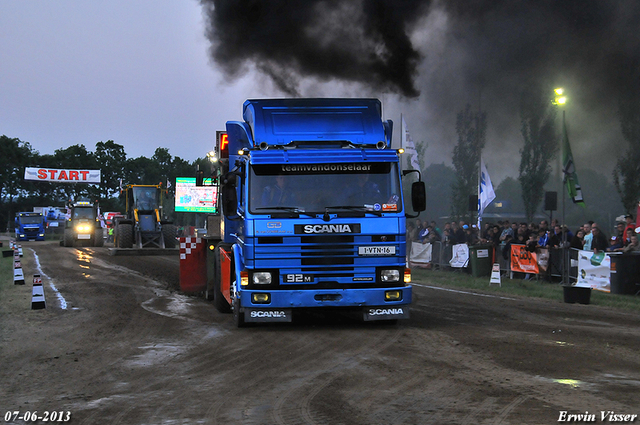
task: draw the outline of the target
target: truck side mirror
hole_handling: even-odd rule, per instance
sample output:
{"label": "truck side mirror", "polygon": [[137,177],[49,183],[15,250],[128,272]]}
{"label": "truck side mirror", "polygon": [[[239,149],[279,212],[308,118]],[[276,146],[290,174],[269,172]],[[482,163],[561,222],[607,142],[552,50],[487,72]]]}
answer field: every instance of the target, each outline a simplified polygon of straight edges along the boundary
{"label": "truck side mirror", "polygon": [[228,218],[232,217],[237,215],[237,194],[236,190],[235,185],[231,183],[227,183],[222,186],[221,191],[221,197],[223,214]]}
{"label": "truck side mirror", "polygon": [[426,190],[424,182],[420,181],[416,181],[418,182],[413,182],[411,191],[412,205],[413,210],[417,212],[423,212],[426,208]]}

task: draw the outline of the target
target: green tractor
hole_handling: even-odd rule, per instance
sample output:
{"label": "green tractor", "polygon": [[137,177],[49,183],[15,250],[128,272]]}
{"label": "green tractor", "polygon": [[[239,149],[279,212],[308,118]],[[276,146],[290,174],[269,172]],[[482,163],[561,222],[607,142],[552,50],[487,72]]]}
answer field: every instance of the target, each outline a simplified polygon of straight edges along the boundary
{"label": "green tractor", "polygon": [[172,222],[163,220],[161,211],[163,190],[161,185],[127,185],[123,190],[126,201],[126,207],[125,218],[116,218],[114,246],[118,248],[170,248],[174,248],[177,242],[176,235],[176,228]]}
{"label": "green tractor", "polygon": [[98,204],[85,201],[79,201],[69,205],[70,211],[70,215],[65,221],[64,237],[62,242],[65,247],[72,247],[77,243],[86,246],[102,247],[104,244],[104,232],[100,221]]}

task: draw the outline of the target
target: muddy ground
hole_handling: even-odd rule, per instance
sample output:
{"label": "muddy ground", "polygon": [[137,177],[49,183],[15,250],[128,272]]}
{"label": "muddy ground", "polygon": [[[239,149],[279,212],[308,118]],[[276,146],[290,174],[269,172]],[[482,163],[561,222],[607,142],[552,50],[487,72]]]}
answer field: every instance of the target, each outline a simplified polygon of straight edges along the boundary
{"label": "muddy ground", "polygon": [[[499,297],[431,287],[428,282],[416,283],[410,321],[392,325],[364,323],[336,314],[309,314],[292,323],[235,329],[230,315],[222,314],[201,297],[184,295],[175,290],[179,276],[179,256],[117,257],[107,255],[107,248],[63,248],[52,242],[23,242],[26,286],[0,282],[0,421],[7,423],[35,423],[5,418],[6,412],[69,412],[72,424],[551,424],[571,414],[596,414],[594,423],[603,423],[601,411],[640,415],[640,315],[601,307],[513,297]],[[47,309],[31,310],[31,278],[35,272],[43,275]]]}

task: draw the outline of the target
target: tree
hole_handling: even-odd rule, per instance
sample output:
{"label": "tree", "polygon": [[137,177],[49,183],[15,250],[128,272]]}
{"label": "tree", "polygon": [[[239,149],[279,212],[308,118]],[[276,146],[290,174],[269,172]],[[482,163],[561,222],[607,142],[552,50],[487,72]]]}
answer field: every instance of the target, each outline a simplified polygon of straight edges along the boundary
{"label": "tree", "polygon": [[7,223],[8,228],[13,218],[13,204],[14,198],[18,196],[24,187],[24,168],[28,166],[34,156],[38,153],[33,150],[29,143],[24,142],[17,138],[10,138],[3,134],[0,138],[0,199],[7,202],[7,206],[2,208],[1,223]]}
{"label": "tree", "polygon": [[[635,77],[628,80],[633,81],[619,97],[618,114],[623,135],[628,144],[628,149],[619,157],[613,172],[613,182],[620,197],[623,205],[627,213],[634,214],[640,198],[640,156],[640,76],[636,75]],[[637,73],[636,68],[635,66],[633,72]]]}
{"label": "tree", "polygon": [[105,142],[100,141],[96,143],[95,158],[100,167],[101,173],[101,178],[100,193],[103,198],[108,198],[119,192],[120,186],[120,179],[124,178],[124,172],[127,156],[123,146],[116,143],[112,140]]}
{"label": "tree", "polygon": [[544,196],[544,186],[550,177],[551,169],[551,161],[557,153],[559,148],[555,122],[557,111],[546,94],[553,92],[532,85],[523,92],[520,103],[521,125],[521,131],[524,141],[524,145],[520,152],[521,158],[518,179],[521,185],[525,212],[528,221],[533,221],[533,217]]}
{"label": "tree", "polygon": [[460,218],[468,215],[469,195],[477,194],[479,157],[485,144],[486,128],[486,114],[482,112],[472,112],[471,105],[467,104],[465,108],[457,114],[456,125],[456,131],[458,135],[458,141],[453,154],[453,164],[456,174],[456,181],[452,186],[451,205],[453,217]]}
{"label": "tree", "polygon": [[[83,144],[70,146],[64,149],[59,149],[55,151],[53,156],[54,168],[67,169],[100,169],[93,152],[87,150]],[[75,201],[84,198],[97,199],[100,195],[98,186],[93,185],[89,185],[82,183],[65,183],[63,184],[56,184],[56,188],[62,195],[63,199]]]}
{"label": "tree", "polygon": [[[451,197],[451,193],[450,189],[456,180],[456,175],[453,168],[442,164],[432,164],[424,170],[422,176],[426,187],[427,203],[427,207],[423,215],[425,219],[438,221],[442,217],[447,216],[451,211],[451,207],[450,203]],[[409,199],[405,194],[405,199]]]}

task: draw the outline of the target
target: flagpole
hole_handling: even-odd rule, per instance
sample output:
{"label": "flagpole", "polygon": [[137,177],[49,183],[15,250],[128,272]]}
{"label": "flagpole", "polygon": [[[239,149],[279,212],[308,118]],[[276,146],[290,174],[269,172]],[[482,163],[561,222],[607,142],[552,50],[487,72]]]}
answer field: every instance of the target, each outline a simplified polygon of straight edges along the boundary
{"label": "flagpole", "polygon": [[[563,226],[562,228],[563,242],[562,246],[563,254],[562,285],[570,285],[570,264],[569,266],[570,258],[570,251],[567,246],[567,231],[565,230],[565,226],[568,231],[568,226],[566,226],[565,207],[565,199],[566,195],[565,193],[566,177],[564,166],[562,172],[563,177],[562,184],[562,220]],[[563,134],[563,139],[566,134],[565,109],[562,110]],[[564,149],[564,138],[563,141],[563,151]]]}

